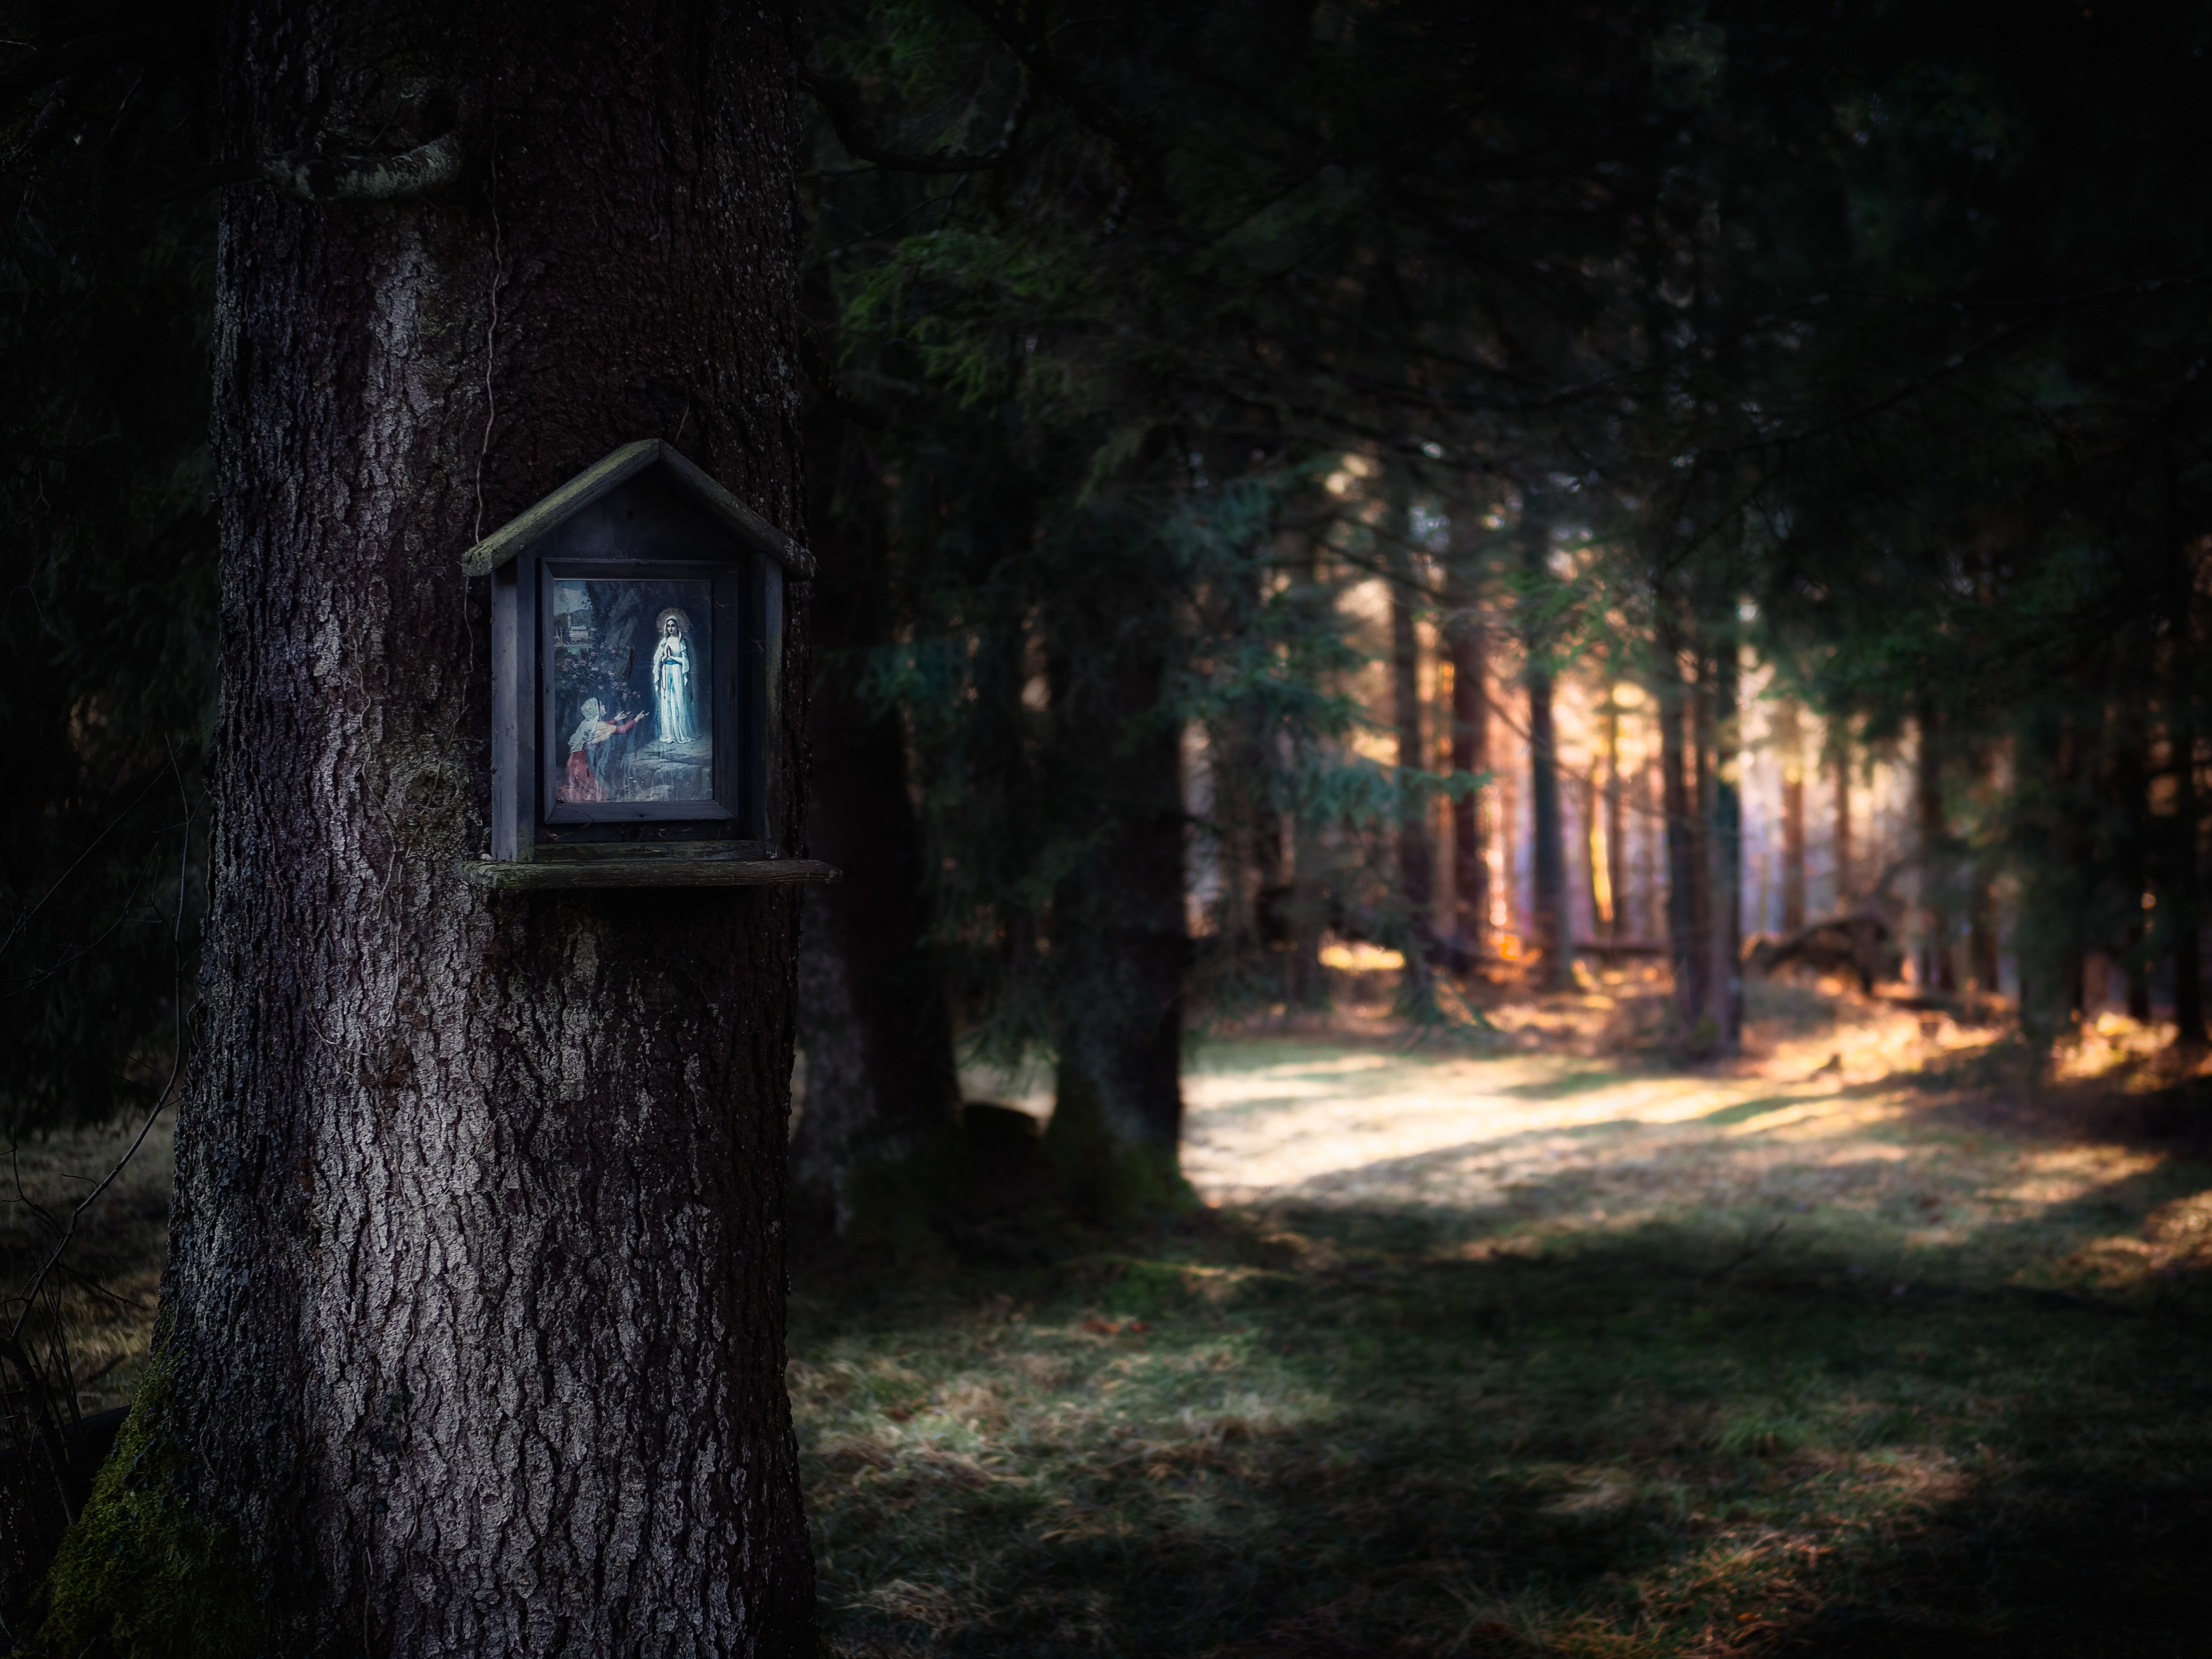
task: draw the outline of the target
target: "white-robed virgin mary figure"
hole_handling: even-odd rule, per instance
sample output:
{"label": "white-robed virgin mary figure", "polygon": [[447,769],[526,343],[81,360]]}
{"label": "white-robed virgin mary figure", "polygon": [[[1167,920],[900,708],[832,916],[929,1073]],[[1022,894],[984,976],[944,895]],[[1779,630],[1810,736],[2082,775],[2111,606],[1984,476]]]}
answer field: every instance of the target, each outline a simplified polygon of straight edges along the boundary
{"label": "white-robed virgin mary figure", "polygon": [[656,737],[662,744],[688,742],[699,736],[694,699],[695,671],[688,618],[681,610],[672,608],[663,611],[656,620],[659,634],[652,664],[656,715]]}

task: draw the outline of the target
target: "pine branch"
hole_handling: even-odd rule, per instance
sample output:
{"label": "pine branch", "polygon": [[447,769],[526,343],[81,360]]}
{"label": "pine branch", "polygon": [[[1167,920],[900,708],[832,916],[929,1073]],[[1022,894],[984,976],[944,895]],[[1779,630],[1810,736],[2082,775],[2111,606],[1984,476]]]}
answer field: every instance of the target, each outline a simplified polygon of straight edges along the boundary
{"label": "pine branch", "polygon": [[997,169],[1015,158],[1015,151],[1004,141],[981,155],[939,150],[926,156],[893,150],[882,144],[856,90],[811,68],[800,66],[798,79],[823,108],[844,149],[854,157],[887,170],[932,175],[963,174]]}

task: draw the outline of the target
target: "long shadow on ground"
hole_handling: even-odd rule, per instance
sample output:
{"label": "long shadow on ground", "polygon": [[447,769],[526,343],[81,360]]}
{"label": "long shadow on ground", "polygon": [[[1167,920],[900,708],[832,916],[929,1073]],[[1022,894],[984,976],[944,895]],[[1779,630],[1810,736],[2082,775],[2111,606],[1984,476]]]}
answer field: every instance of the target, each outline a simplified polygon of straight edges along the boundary
{"label": "long shadow on ground", "polygon": [[[832,1640],[844,1654],[1339,1656],[1382,1654],[2179,1655],[2202,1652],[2212,1606],[2212,1286],[2186,1270],[2117,1296],[2017,1288],[1990,1279],[1980,1251],[1856,1252],[1733,1218],[1530,1241],[1498,1233],[1492,1218],[1279,1206],[1107,1240],[1049,1268],[963,1270],[925,1290],[891,1291],[864,1272],[822,1272],[801,1282],[793,1371]],[[2082,1200],[2082,1224],[2108,1228],[2212,1185],[2212,1170],[2172,1164]]]}

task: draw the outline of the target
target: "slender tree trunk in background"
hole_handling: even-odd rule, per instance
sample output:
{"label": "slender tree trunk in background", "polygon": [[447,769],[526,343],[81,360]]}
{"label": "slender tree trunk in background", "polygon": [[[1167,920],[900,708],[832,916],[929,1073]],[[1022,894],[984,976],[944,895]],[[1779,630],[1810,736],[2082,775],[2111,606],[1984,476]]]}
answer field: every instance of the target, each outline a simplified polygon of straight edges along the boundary
{"label": "slender tree trunk in background", "polygon": [[1400,884],[1410,933],[1405,955],[1405,988],[1417,995],[1429,980],[1428,948],[1433,937],[1434,865],[1425,793],[1408,781],[1411,774],[1427,770],[1427,755],[1422,741],[1422,705],[1419,684],[1419,653],[1416,615],[1415,569],[1410,545],[1411,526],[1406,482],[1401,473],[1392,472],[1386,534],[1394,716],[1397,763],[1401,774],[1397,840]]}
{"label": "slender tree trunk in background", "polygon": [[2095,820],[2103,805],[2097,757],[2106,741],[2107,686],[2100,677],[2087,687],[2081,709],[2069,714],[2062,728],[2063,741],[2057,773],[2060,811],[2056,866],[2059,901],[2055,906],[2054,929],[2061,940],[2062,981],[2066,1013],[2077,1021],[2087,1013],[2087,959],[2090,946],[2085,922],[2093,900],[2088,884]]}
{"label": "slender tree trunk in background", "polygon": [[1702,848],[1690,772],[1688,705],[1696,694],[1682,678],[1680,640],[1671,627],[1662,623],[1659,643],[1660,672],[1657,688],[1662,805],[1665,824],[1668,943],[1680,1026],[1684,1036],[1693,1037],[1706,1017],[1705,960],[1698,943],[1697,913]]}
{"label": "slender tree trunk in background", "polygon": [[2195,563],[2183,531],[2178,483],[2170,441],[2163,441],[2160,449],[2166,500],[2165,548],[2167,568],[2166,593],[2170,647],[2168,667],[2169,744],[2176,776],[2174,846],[2169,856],[2171,895],[2163,922],[2172,941],[2177,1042],[2189,1050],[2203,1047],[2206,1036],[2201,946],[2202,887],[2199,797],[2196,778],[2198,726],[2195,640]]}
{"label": "slender tree trunk in background", "polygon": [[1850,805],[1850,739],[1847,723],[1840,716],[1832,717],[1829,739],[1832,769],[1833,802],[1832,842],[1836,912],[1847,912],[1856,893]]}
{"label": "slender tree trunk in background", "polygon": [[1086,858],[1055,890],[1049,931],[1059,1017],[1055,1105],[1045,1145],[1073,1200],[1100,1218],[1124,1217],[1189,1201],[1179,1169],[1183,982],[1189,951],[1184,911],[1184,810],[1179,726],[1162,706],[1177,630],[1173,584],[1137,544],[1143,533],[1102,510],[1091,580],[1061,594],[1044,618],[1060,775],[1046,789],[1067,823],[1094,838]]}
{"label": "slender tree trunk in background", "polygon": [[1917,736],[1915,775],[1915,809],[1918,831],[1922,900],[1927,931],[1923,956],[1922,983],[1946,994],[1955,993],[1958,985],[1954,945],[1956,928],[1953,854],[1944,811],[1940,724],[1931,700],[1923,697],[1917,717]]}
{"label": "slender tree trunk in background", "polygon": [[1293,862],[1291,936],[1287,992],[1291,1006],[1309,1010],[1324,1007],[1328,998],[1320,958],[1326,924],[1326,897],[1321,875],[1327,862],[1319,826],[1309,815],[1298,814],[1293,820],[1291,838]]}
{"label": "slender tree trunk in background", "polygon": [[808,720],[811,753],[811,850],[844,871],[843,882],[808,892],[802,922],[799,1018],[807,1065],[805,1106],[791,1149],[797,1200],[850,1243],[886,1245],[898,1254],[935,1250],[928,1212],[944,1195],[960,1101],[949,1002],[923,944],[927,921],[921,828],[908,793],[905,735],[896,711],[873,705],[857,690],[865,653],[891,642],[881,483],[858,431],[818,400],[805,419],[809,523],[817,569],[812,615],[818,672]]}
{"label": "slender tree trunk in background", "polygon": [[[1291,829],[1291,872],[1288,908],[1291,939],[1287,992],[1291,1006],[1312,1011],[1327,1004],[1326,981],[1319,959],[1327,921],[1326,854],[1317,817],[1293,804]],[[1276,555],[1292,583],[1289,602],[1300,605],[1309,622],[1319,626],[1319,613],[1328,602],[1321,585],[1316,538],[1310,529],[1291,526],[1277,531]]]}
{"label": "slender tree trunk in background", "polygon": [[[1212,843],[1220,878],[1213,921],[1217,945],[1233,963],[1253,963],[1269,960],[1273,933],[1279,931],[1285,916],[1280,821],[1273,802],[1267,710],[1256,700],[1228,708],[1210,725],[1207,775],[1212,793]],[[1266,567],[1257,561],[1224,574],[1209,605],[1209,624],[1222,637],[1248,637],[1257,627],[1266,603]]]}
{"label": "slender tree trunk in background", "polygon": [[[224,666],[198,1076],[181,1112],[161,1338],[131,1432],[146,1436],[101,1541],[100,1592],[125,1603],[204,1547],[190,1629],[162,1629],[178,1651],[505,1656],[812,1654],[811,1570],[783,1377],[785,1139],[799,902],[787,889],[483,895],[454,872],[484,845],[489,787],[489,595],[459,565],[471,541],[626,441],[669,439],[774,522],[800,528],[791,173],[794,45],[780,17],[681,2],[647,10],[331,8],[246,3],[231,15],[222,94],[234,154],[402,149],[460,121],[468,176],[445,193],[389,203],[307,204],[253,188],[224,197],[215,350]],[[783,658],[780,842],[799,851],[807,657],[799,631]],[[74,1654],[95,1632],[51,1632]]]}
{"label": "slender tree trunk in background", "polygon": [[1269,782],[1274,771],[1267,745],[1269,734],[1262,717],[1255,714],[1247,727],[1240,769],[1244,782],[1242,848],[1249,860],[1254,884],[1253,920],[1257,945],[1263,952],[1272,948],[1283,919],[1284,904],[1290,893],[1284,854],[1283,823]]}
{"label": "slender tree trunk in background", "polygon": [[[1474,551],[1455,524],[1453,560],[1447,574],[1447,620],[1443,635],[1452,668],[1450,770],[1462,776],[1477,776],[1490,768],[1486,636],[1480,608],[1482,594],[1474,563]],[[1482,791],[1469,789],[1452,804],[1455,932],[1468,951],[1479,957],[1487,955],[1490,936],[1489,869],[1483,833]]]}
{"label": "slender tree trunk in background", "polygon": [[1782,769],[1783,866],[1781,931],[1792,935],[1805,927],[1807,919],[1805,799],[1802,725],[1796,704],[1784,702],[1778,711],[1777,726]]}
{"label": "slender tree trunk in background", "polygon": [[[1974,860],[1968,922],[1971,967],[1976,988],[1984,998],[2001,995],[2000,947],[1997,883],[2000,869],[1997,854],[1985,846]],[[1994,764],[1985,751],[1982,763],[1985,797],[1993,802],[1996,793],[1989,775]]]}
{"label": "slender tree trunk in background", "polygon": [[1610,919],[1609,870],[1605,854],[1600,809],[1600,794],[1594,769],[1575,775],[1579,835],[1577,839],[1583,855],[1583,894],[1589,910],[1592,939],[1607,930]]}
{"label": "slender tree trunk in background", "polygon": [[1627,937],[1631,894],[1630,862],[1625,839],[1624,785],[1620,764],[1620,715],[1609,691],[1604,720],[1606,781],[1604,794],[1605,840],[1610,905],[1608,933],[1616,941]]}
{"label": "slender tree trunk in background", "polygon": [[1550,523],[1540,498],[1533,489],[1524,489],[1519,535],[1528,611],[1523,627],[1528,694],[1534,873],[1533,932],[1539,957],[1534,982],[1539,989],[1556,992],[1570,984],[1566,876],[1553,702],[1554,684],[1548,661],[1549,639],[1536,617],[1549,581]]}
{"label": "slender tree trunk in background", "polygon": [[1709,1036],[1718,1029],[1718,988],[1712,977],[1713,896],[1713,840],[1716,805],[1713,767],[1714,665],[1710,655],[1700,650],[1696,655],[1697,678],[1689,704],[1693,818],[1696,827],[1697,867],[1694,873],[1692,925],[1701,1005],[1712,1024]]}
{"label": "slender tree trunk in background", "polygon": [[2125,975],[2127,1011],[2130,1018],[2147,1021],[2152,1014],[2153,916],[2142,908],[2142,896],[2150,884],[2148,865],[2156,830],[2150,803],[2148,749],[2151,716],[2145,674],[2136,672],[2145,654],[2145,634],[2136,633],[2117,666],[2124,678],[2124,706],[2112,733],[2112,793],[2117,808],[2119,842],[2114,856],[2125,905],[2120,918],[2120,964]]}
{"label": "slender tree trunk in background", "polygon": [[1665,862],[1661,846],[1663,832],[1662,793],[1658,784],[1658,758],[1648,748],[1644,752],[1644,763],[1638,769],[1635,822],[1638,824],[1639,856],[1635,886],[1638,902],[1637,937],[1648,941],[1660,938],[1665,925],[1663,900],[1666,884],[1660,878]]}
{"label": "slender tree trunk in background", "polygon": [[1722,618],[1722,635],[1712,659],[1711,809],[1709,853],[1711,1006],[1715,1023],[1717,1052],[1732,1054],[1740,1050],[1743,1016],[1742,951],[1742,834],[1740,775],[1741,757],[1740,678],[1738,651],[1730,617]]}
{"label": "slender tree trunk in background", "polygon": [[1510,763],[1516,757],[1508,756],[1508,764],[1501,765],[1498,791],[1498,823],[1504,908],[1508,926],[1521,941],[1524,960],[1531,936],[1520,905],[1520,778],[1523,769]]}
{"label": "slender tree trunk in background", "polygon": [[2014,934],[2022,1030],[2035,1047],[2047,1050],[2069,1019],[2084,1012],[2086,924],[2093,897],[2089,886],[2094,820],[2101,814],[2106,786],[2096,760],[2105,742],[2103,704],[2108,690],[2094,673],[2067,697],[2036,699],[2021,711],[2016,730],[2019,788],[2014,832],[2021,896]]}

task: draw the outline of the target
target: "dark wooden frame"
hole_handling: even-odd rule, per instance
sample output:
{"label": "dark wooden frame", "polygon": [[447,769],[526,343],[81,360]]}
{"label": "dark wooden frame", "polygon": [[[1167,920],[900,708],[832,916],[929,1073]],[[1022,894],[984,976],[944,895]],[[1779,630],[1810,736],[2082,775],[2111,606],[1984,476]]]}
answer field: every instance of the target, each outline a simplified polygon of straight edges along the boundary
{"label": "dark wooden frame", "polygon": [[[472,882],[495,888],[762,884],[836,878],[830,866],[790,858],[773,842],[778,694],[781,678],[785,576],[812,574],[806,551],[750,512],[667,445],[647,440],[617,451],[469,550],[464,568],[491,578],[492,746],[491,856],[466,868]],[[705,580],[713,582],[708,643],[714,743],[713,802],[621,802],[583,809],[553,799],[561,753],[553,725],[550,583],[553,579]]]}

